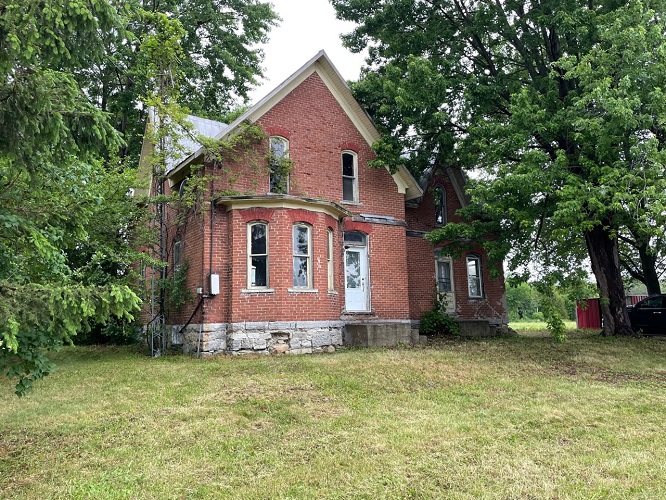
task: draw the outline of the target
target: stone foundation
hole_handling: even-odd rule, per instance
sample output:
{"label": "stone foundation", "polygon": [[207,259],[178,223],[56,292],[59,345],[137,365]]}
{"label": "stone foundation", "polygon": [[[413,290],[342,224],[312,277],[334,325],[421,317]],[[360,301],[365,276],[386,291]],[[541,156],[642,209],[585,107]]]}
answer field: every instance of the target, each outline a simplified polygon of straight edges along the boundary
{"label": "stone foundation", "polygon": [[[477,338],[498,337],[511,335],[511,331],[506,323],[500,324],[487,320],[478,319],[472,320],[457,319],[457,323],[459,327],[459,335],[462,337]],[[412,335],[415,339],[418,338],[421,342],[425,342],[424,336],[419,335],[420,321],[411,321]]]}
{"label": "stone foundation", "polygon": [[180,333],[182,325],[172,325],[171,345],[182,346],[183,352],[202,356],[225,353],[234,355],[247,354],[305,354],[321,352],[332,352],[343,343],[344,321],[313,321],[309,322],[259,322],[190,324]]}

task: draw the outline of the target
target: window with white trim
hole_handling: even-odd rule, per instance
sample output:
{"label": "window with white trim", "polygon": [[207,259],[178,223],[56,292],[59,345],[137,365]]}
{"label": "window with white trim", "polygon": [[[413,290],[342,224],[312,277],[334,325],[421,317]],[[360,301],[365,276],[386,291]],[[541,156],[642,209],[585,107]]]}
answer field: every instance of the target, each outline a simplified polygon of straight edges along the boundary
{"label": "window with white trim", "polygon": [[312,257],[311,230],[310,226],[303,224],[295,224],[293,227],[293,288],[312,288]]}
{"label": "window with white trim", "polygon": [[328,290],[333,291],[335,287],[334,282],[334,264],[333,255],[334,251],[333,247],[334,241],[334,234],[332,229],[328,227],[327,236],[327,259],[328,281]]}
{"label": "window with white trim", "polygon": [[343,151],[341,156],[342,160],[342,173],[343,195],[343,200],[347,201],[358,202],[357,170],[357,154],[351,151]]}
{"label": "window with white trim", "polygon": [[483,297],[483,289],[481,265],[481,260],[479,256],[475,255],[468,255],[466,259],[468,284],[468,297],[477,298]]}
{"label": "window with white trim", "polygon": [[267,288],[269,284],[268,249],[268,224],[263,222],[256,222],[248,224],[247,237],[247,250],[248,274],[247,285],[248,289],[257,288]]}
{"label": "window with white trim", "polygon": [[270,158],[269,165],[270,169],[269,186],[269,192],[277,194],[289,194],[289,175],[286,163],[289,157],[289,141],[283,137],[273,136],[270,139]]}
{"label": "window with white trim", "polygon": [[435,225],[440,226],[444,226],[447,222],[446,205],[446,192],[444,187],[440,184],[434,186],[432,192],[435,211]]}

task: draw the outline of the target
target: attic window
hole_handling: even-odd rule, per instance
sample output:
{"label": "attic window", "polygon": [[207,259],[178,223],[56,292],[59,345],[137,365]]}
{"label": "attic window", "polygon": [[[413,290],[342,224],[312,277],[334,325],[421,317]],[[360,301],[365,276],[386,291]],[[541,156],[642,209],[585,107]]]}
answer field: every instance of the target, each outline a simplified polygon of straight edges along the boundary
{"label": "attic window", "polygon": [[269,164],[270,170],[269,193],[282,194],[288,194],[289,190],[289,143],[287,139],[278,136],[274,136],[270,138],[270,155]]}
{"label": "attic window", "polygon": [[440,184],[434,186],[433,191],[432,189],[435,214],[435,225],[440,226],[444,226],[447,222],[446,205],[446,192],[444,187]]}
{"label": "attic window", "polygon": [[357,170],[357,154],[351,151],[342,151],[342,168],[343,200],[354,202],[358,201]]}

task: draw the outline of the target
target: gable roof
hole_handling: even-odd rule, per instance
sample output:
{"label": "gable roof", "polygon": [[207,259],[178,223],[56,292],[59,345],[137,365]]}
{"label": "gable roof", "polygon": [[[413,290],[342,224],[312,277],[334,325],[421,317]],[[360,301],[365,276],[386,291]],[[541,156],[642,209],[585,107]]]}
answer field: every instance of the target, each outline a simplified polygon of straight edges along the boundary
{"label": "gable roof", "polygon": [[[221,140],[235,133],[240,125],[245,122],[254,123],[312,74],[316,72],[366,141],[370,145],[379,139],[380,135],[370,117],[353,96],[351,90],[344,79],[333,65],[325,52],[321,50],[312,58],[266,96],[251,107],[230,124],[218,130],[216,135],[212,136],[215,140]],[[405,194],[405,199],[410,200],[420,197],[424,194],[418,183],[405,167],[401,165],[395,173],[391,174],[401,194]],[[168,172],[174,173],[182,169],[203,155],[204,149],[200,146],[194,150]],[[189,146],[196,146],[195,142]],[[214,122],[223,125],[219,122]]]}
{"label": "gable roof", "polygon": [[[461,169],[448,166],[444,167],[437,164],[426,169],[420,179],[420,186],[423,192],[426,191],[436,171],[439,170],[446,174],[450,181],[453,187],[460,204],[463,208],[471,203],[471,198],[464,188],[467,182],[465,174]],[[414,200],[419,204],[421,200]]]}

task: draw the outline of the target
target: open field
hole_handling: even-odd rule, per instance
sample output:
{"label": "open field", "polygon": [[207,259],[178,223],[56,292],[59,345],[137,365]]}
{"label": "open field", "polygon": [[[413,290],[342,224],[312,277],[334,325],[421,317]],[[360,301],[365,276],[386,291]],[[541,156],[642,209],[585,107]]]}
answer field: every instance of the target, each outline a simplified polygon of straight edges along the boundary
{"label": "open field", "polygon": [[[544,332],[548,329],[545,321],[522,321],[516,321],[509,324],[510,327],[517,332],[528,332],[526,333]],[[575,330],[576,326],[576,322],[568,320],[563,320],[565,327],[569,330]]]}
{"label": "open field", "polygon": [[330,355],[196,359],[175,355],[152,360],[131,348],[68,348],[57,355],[58,372],[38,384],[34,393],[21,400],[13,396],[12,383],[0,380],[0,497],[5,498],[420,498],[443,497],[466,498],[665,498],[666,489],[666,342],[656,339],[606,339],[588,334],[570,334],[568,343],[556,344],[543,334],[481,341],[447,340],[433,346],[379,350],[344,350]]}

